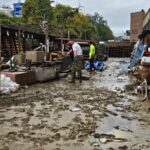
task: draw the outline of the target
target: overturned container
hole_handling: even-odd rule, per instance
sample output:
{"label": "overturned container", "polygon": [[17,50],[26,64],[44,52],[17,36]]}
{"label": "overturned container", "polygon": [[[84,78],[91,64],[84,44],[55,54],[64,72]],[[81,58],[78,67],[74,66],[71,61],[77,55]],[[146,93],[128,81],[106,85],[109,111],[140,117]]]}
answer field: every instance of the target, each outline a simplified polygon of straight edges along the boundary
{"label": "overturned container", "polygon": [[34,70],[36,70],[36,80],[39,82],[43,82],[51,80],[56,78],[57,74],[55,64],[53,64],[53,65],[45,67],[38,67]]}

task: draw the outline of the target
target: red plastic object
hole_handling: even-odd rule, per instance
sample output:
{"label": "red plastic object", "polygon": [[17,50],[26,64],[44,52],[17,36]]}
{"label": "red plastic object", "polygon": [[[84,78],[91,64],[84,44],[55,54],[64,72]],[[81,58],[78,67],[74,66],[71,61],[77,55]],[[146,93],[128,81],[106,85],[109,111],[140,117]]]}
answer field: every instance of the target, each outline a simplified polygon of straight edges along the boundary
{"label": "red plastic object", "polygon": [[149,51],[145,51],[143,56],[149,56],[150,58],[150,52]]}

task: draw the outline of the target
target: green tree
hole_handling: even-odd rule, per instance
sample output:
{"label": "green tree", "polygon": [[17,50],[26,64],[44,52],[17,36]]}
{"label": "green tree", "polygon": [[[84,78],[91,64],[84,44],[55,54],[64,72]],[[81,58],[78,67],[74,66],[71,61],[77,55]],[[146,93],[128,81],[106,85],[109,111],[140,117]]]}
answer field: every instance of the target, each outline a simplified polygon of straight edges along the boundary
{"label": "green tree", "polygon": [[62,34],[63,31],[63,37],[67,37],[68,31],[70,32],[70,37],[73,38],[93,39],[95,39],[97,30],[95,26],[92,24],[87,16],[81,13],[80,13],[78,8],[72,8],[72,7],[60,4],[57,4],[53,11],[54,13],[54,17],[53,24],[55,28],[53,28],[54,33],[58,35]]}
{"label": "green tree", "polygon": [[4,25],[15,24],[20,25],[21,23],[21,18],[15,17],[10,17],[3,13],[0,13],[0,24],[6,24]]}
{"label": "green tree", "polygon": [[97,36],[98,40],[108,41],[107,40],[115,39],[114,38],[113,34],[110,28],[107,24],[107,23],[103,18],[102,16],[101,16],[96,12],[93,16],[89,15],[88,16],[90,20],[97,29],[98,34],[98,38]]}
{"label": "green tree", "polygon": [[51,22],[52,16],[52,8],[50,4],[50,0],[26,0],[23,6],[22,13],[23,22],[29,24],[40,24],[41,22],[44,18],[49,22]]}
{"label": "green tree", "polygon": [[54,9],[53,12],[54,18],[52,23],[53,27],[52,25],[52,31],[57,35],[63,34],[62,33],[63,31],[64,36],[66,36],[69,29],[70,32],[72,30],[71,25],[71,21],[73,17],[77,12],[78,14],[78,9],[70,7],[70,6],[63,5],[61,4],[57,4]]}
{"label": "green tree", "polygon": [[11,21],[10,17],[4,14],[5,13],[0,13],[0,24],[10,24],[11,22]]}
{"label": "green tree", "polygon": [[96,27],[92,24],[87,16],[81,13],[77,13],[72,19],[71,24],[73,28],[73,30],[75,34],[76,37],[84,39],[95,39],[97,35],[97,31]]}

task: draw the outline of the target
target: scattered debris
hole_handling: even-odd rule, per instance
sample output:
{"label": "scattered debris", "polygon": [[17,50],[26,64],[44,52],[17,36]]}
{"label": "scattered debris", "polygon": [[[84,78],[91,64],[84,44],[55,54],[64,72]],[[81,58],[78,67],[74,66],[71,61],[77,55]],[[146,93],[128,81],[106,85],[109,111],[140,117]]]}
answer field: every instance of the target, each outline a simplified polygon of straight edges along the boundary
{"label": "scattered debris", "polygon": [[75,108],[71,108],[70,111],[74,112],[78,112],[81,111],[81,108],[77,107],[73,107]]}

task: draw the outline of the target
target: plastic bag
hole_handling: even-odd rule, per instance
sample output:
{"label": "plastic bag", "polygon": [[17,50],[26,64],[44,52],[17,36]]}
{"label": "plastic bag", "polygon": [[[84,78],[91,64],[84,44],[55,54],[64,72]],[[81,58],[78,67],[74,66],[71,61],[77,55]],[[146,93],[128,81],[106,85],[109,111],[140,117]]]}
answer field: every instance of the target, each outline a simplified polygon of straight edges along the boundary
{"label": "plastic bag", "polygon": [[0,94],[9,94],[10,92],[14,92],[18,90],[19,86],[20,85],[12,81],[11,80],[10,78],[5,76],[6,75],[1,74],[0,77]]}

